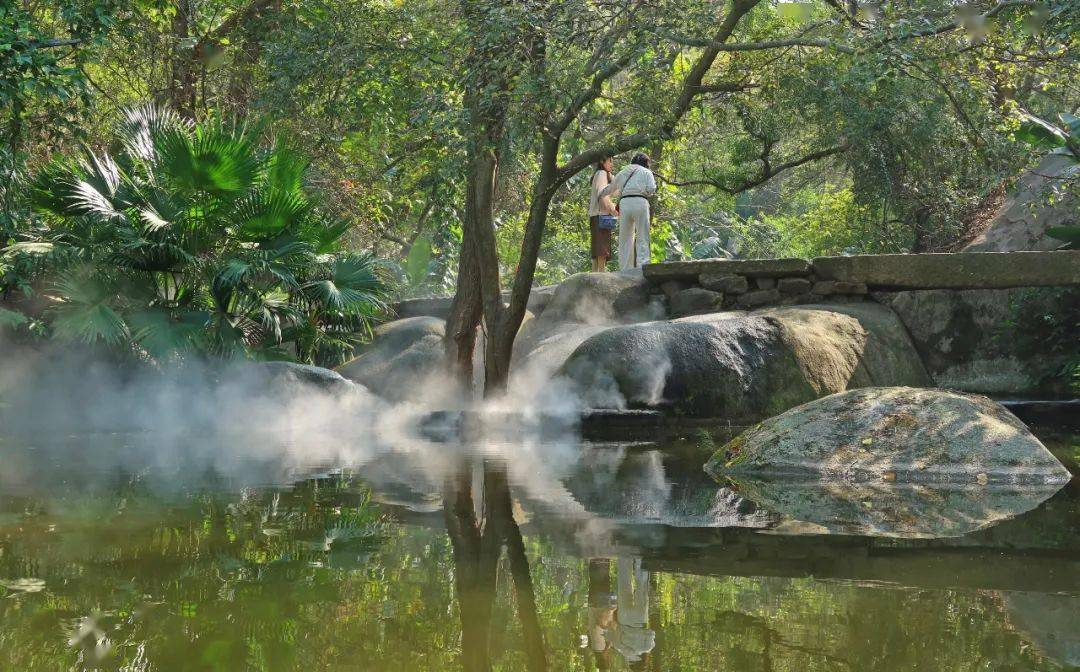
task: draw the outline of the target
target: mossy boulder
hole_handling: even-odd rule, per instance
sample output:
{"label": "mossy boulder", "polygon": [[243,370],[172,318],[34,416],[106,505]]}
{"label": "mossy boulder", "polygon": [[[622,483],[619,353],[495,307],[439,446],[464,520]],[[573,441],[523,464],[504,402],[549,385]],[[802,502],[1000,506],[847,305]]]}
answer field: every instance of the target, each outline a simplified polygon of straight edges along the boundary
{"label": "mossy boulder", "polygon": [[287,362],[263,362],[248,365],[246,373],[251,377],[253,382],[265,393],[290,395],[303,392],[306,388],[333,395],[352,394],[359,392],[367,393],[366,388],[349,380],[332,370],[316,366]]}
{"label": "mossy boulder", "polygon": [[1059,485],[1071,479],[1068,471],[1019,420],[999,404],[985,397],[933,389],[890,387],[851,390],[806,403],[757,425],[718,450],[706,465],[706,471],[716,477],[731,476],[785,477],[852,482],[901,483],[958,483],[976,485],[1025,483]]}
{"label": "mossy boulder", "polygon": [[[1024,347],[1018,336],[1025,330],[1044,331],[1045,325],[1017,322],[1020,306],[1045,306],[1045,312],[1067,315],[1078,293],[1073,289],[1049,287],[1018,289],[942,290],[921,290],[874,293],[875,300],[889,307],[898,315],[937,386],[984,394],[1057,396],[1068,393],[1062,389],[1060,372],[1074,355],[1066,349],[1047,347]],[[1063,321],[1062,330],[1075,327]]]}

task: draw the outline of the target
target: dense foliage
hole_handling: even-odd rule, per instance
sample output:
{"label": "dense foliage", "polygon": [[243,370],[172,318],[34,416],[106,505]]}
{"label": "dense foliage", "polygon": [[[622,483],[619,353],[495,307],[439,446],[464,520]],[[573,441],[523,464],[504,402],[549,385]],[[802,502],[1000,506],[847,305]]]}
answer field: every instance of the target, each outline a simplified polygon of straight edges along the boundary
{"label": "dense foliage", "polygon": [[291,356],[308,363],[339,364],[384,309],[385,285],[374,259],[369,254],[340,252],[340,241],[349,223],[327,217],[309,199],[303,184],[306,163],[283,143],[262,151],[250,131],[217,120],[193,124],[170,112],[144,107],[127,110],[119,126],[115,154],[99,154],[89,149],[77,160],[61,160],[39,173],[30,187],[33,206],[41,216],[36,226],[18,232],[18,241],[8,247],[4,259],[30,271],[19,279],[30,290],[39,283],[52,305],[45,312],[48,328],[59,338],[107,345],[160,361],[191,350],[232,357],[256,351],[265,356]]}
{"label": "dense foliage", "polygon": [[[375,0],[180,0],[66,0],[61,3],[18,3],[6,11],[1,47],[6,162],[17,172],[46,162],[55,151],[85,140],[98,150],[123,109],[146,100],[160,101],[196,118],[246,115],[289,133],[311,158],[310,185],[336,216],[351,222],[348,243],[393,259],[409,293],[452,289],[464,213],[464,86],[468,85],[467,53],[479,40],[490,46],[489,61],[524,66],[545,46],[542,78],[519,66],[506,100],[508,115],[496,192],[497,235],[504,276],[517,265],[544,117],[581,91],[597,68],[617,61],[623,69],[573,121],[564,138],[564,151],[575,152],[596,140],[645,129],[664,111],[669,91],[700,53],[726,4],[708,0],[669,0],[643,5],[575,0],[523,4],[473,31],[458,3]],[[657,220],[655,254],[672,257],[716,254],[720,247],[744,256],[941,249],[955,242],[992,196],[1039,152],[1012,137],[1026,111],[1051,120],[1080,106],[1073,76],[1079,9],[1071,2],[1003,3],[981,0],[959,7],[934,1],[898,3],[820,2],[756,4],[731,39],[749,47],[722,53],[713,80],[669,136],[648,145],[666,181]],[[577,175],[554,194],[537,279],[548,283],[588,267],[584,205],[587,176]],[[9,221],[26,221],[16,205],[4,205]],[[523,21],[536,31],[517,35]]]}

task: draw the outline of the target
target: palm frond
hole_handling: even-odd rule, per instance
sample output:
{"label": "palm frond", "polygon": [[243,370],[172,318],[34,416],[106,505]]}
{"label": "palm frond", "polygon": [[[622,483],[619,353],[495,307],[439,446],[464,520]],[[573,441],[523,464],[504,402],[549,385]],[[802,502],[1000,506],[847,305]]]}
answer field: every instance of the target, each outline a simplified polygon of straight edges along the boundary
{"label": "palm frond", "polygon": [[46,255],[52,253],[57,246],[52,242],[44,241],[22,241],[11,244],[1,250],[6,258],[20,254],[33,255]]}
{"label": "palm frond", "polygon": [[159,309],[151,309],[133,314],[129,319],[132,330],[132,338],[155,359],[164,359],[183,352],[202,349],[205,345],[203,332],[209,317],[208,313],[200,311],[188,311],[176,313]]}
{"label": "palm frond", "polygon": [[279,138],[267,158],[264,185],[268,190],[289,194],[300,194],[303,186],[303,179],[308,166],[308,160],[292,149]]}
{"label": "palm frond", "polygon": [[53,309],[54,317],[52,324],[55,335],[61,339],[90,343],[101,342],[113,346],[121,345],[130,339],[129,329],[122,317],[109,305],[115,295],[95,276],[93,266],[83,266],[72,270],[60,276],[53,289],[62,302]]}
{"label": "palm frond", "polygon": [[189,192],[209,194],[227,200],[238,198],[251,189],[260,171],[260,163],[253,144],[242,132],[230,131],[220,124],[203,124],[195,127],[193,132],[175,128],[162,130],[154,134],[158,171],[178,187]]}
{"label": "palm frond", "polygon": [[125,109],[117,126],[117,133],[127,154],[146,163],[153,163],[157,156],[154,136],[170,129],[179,129],[190,130],[192,124],[168,108],[148,103],[143,105]]}
{"label": "palm frond", "polygon": [[326,220],[318,221],[314,227],[308,232],[315,245],[315,250],[317,254],[329,254],[333,252],[337,249],[339,240],[350,227],[351,223],[345,220],[334,220],[328,219]]}
{"label": "palm frond", "polygon": [[81,180],[74,185],[74,192],[71,197],[70,204],[71,211],[75,214],[95,217],[105,221],[123,220],[125,216],[110,200],[108,196],[100,191],[97,186],[86,180]]}
{"label": "palm frond", "polygon": [[311,205],[302,195],[279,192],[260,191],[248,195],[237,203],[231,218],[241,239],[249,241],[263,241],[278,237],[300,225],[311,211]]}
{"label": "palm frond", "polygon": [[28,322],[29,318],[21,312],[3,308],[0,308],[0,327],[16,328]]}
{"label": "palm frond", "polygon": [[387,309],[385,301],[387,290],[386,283],[379,273],[375,258],[365,253],[338,256],[330,262],[328,278],[311,282],[304,286],[304,290],[312,300],[332,310],[350,314],[360,314],[372,316]]}
{"label": "palm frond", "polygon": [[121,173],[118,165],[108,154],[98,155],[88,148],[84,148],[85,158],[82,164],[84,168],[85,181],[93,185],[94,189],[108,198],[114,197],[119,189],[121,181]]}
{"label": "palm frond", "polygon": [[56,161],[40,171],[28,185],[29,198],[31,205],[37,212],[63,217],[78,216],[72,205],[78,195],[77,186],[82,178],[81,168],[77,163],[61,161]]}

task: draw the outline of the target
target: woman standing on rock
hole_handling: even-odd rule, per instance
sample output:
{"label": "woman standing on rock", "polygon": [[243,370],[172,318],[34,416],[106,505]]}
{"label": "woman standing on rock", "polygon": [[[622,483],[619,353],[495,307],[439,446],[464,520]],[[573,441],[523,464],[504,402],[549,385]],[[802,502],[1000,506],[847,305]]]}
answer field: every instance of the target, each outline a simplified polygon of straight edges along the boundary
{"label": "woman standing on rock", "polygon": [[590,232],[590,250],[593,272],[605,272],[611,253],[611,241],[613,228],[613,219],[619,212],[609,196],[601,196],[600,192],[612,182],[613,157],[608,157],[597,163],[591,182],[589,208]]}
{"label": "woman standing on rock", "polygon": [[650,261],[650,198],[655,195],[657,188],[654,176],[650,168],[651,160],[645,153],[637,153],[628,165],[600,193],[601,197],[617,194],[619,198],[618,206],[619,214],[619,254],[620,270],[639,268]]}

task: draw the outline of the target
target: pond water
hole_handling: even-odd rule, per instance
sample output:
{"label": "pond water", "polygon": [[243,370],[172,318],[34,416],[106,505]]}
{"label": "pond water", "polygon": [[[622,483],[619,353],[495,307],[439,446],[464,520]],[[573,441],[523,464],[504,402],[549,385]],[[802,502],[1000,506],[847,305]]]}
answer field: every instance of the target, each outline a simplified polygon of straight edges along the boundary
{"label": "pond water", "polygon": [[[407,443],[343,463],[323,450],[236,450],[233,444],[171,438],[167,451],[146,435],[96,434],[0,440],[0,668],[7,670],[639,670],[1058,670],[1080,665],[1080,488],[1077,480],[1055,492],[932,491],[816,493],[814,511],[822,511],[822,496],[835,498],[835,517],[819,520],[782,497],[762,503],[708,480],[699,469],[708,446],[588,444],[564,437],[454,443]],[[1075,473],[1080,436],[1040,431],[1041,438]]]}

